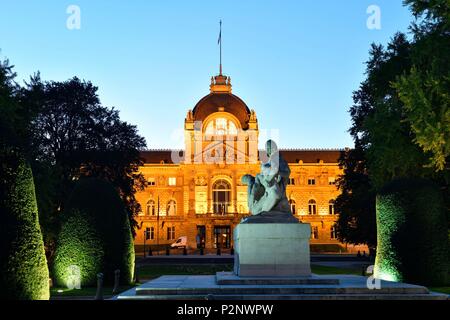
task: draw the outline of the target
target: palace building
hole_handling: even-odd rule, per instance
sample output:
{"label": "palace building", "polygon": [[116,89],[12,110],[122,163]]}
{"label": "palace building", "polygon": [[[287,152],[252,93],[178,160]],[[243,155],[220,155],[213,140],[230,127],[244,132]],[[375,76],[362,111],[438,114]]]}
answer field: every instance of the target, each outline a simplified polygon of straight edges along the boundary
{"label": "palace building", "polygon": [[[241,220],[249,214],[247,203],[247,186],[242,184],[241,177],[248,173],[254,175],[260,172],[261,156],[266,155],[258,151],[258,121],[255,111],[249,108],[244,101],[232,93],[231,79],[221,73],[211,78],[210,93],[201,99],[192,110],[188,110],[184,123],[185,141],[185,150],[153,150],[143,151],[141,155],[145,162],[140,170],[148,182],[148,187],[135,195],[143,210],[137,218],[138,226],[135,244],[141,247],[144,243],[148,246],[172,244],[178,237],[187,236],[188,248],[204,248],[211,251],[217,248],[225,249],[233,247],[233,229]],[[311,240],[312,250],[329,251],[333,248],[350,249],[346,245],[340,244],[336,238],[335,224],[337,217],[333,202],[339,193],[335,183],[342,171],[337,162],[343,150],[323,150],[281,149],[280,153],[289,164],[291,171],[287,193],[293,215],[302,221],[310,223],[312,231]]]}

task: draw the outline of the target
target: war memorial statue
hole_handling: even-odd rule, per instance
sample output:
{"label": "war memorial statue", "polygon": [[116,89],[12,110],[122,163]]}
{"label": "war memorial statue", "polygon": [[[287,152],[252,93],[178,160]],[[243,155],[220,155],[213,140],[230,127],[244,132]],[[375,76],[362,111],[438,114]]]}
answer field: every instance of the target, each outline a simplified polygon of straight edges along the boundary
{"label": "war memorial statue", "polygon": [[240,224],[234,230],[235,260],[234,274],[238,276],[307,276],[311,275],[310,263],[309,239],[312,232],[309,224],[301,223],[290,210],[289,202],[286,196],[286,187],[289,181],[290,171],[288,164],[281,155],[274,141],[268,140],[266,144],[266,158],[261,161],[261,172],[255,176],[249,175],[243,176],[242,182],[248,185],[248,206],[252,215],[242,220]]}
{"label": "war memorial statue", "polygon": [[252,216],[244,220],[243,223],[273,223],[277,222],[290,223],[299,223],[292,213],[290,207],[289,202],[286,196],[286,187],[288,183],[290,174],[290,170],[288,165],[279,152],[277,145],[273,140],[266,141],[266,149],[267,161],[262,161],[261,168],[261,172],[254,177],[247,174],[242,177],[242,182],[248,185],[248,206]]}

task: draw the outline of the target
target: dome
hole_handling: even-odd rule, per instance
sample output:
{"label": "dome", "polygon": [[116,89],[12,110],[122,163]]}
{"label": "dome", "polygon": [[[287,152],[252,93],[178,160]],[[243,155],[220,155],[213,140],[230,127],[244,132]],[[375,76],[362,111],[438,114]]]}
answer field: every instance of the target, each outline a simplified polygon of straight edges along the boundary
{"label": "dome", "polygon": [[250,114],[250,111],[246,104],[238,97],[230,93],[219,93],[213,92],[201,99],[196,105],[193,110],[194,121],[204,121],[207,117],[213,113],[218,112],[227,112],[235,116],[239,121],[241,126],[245,131],[248,127],[248,122]]}

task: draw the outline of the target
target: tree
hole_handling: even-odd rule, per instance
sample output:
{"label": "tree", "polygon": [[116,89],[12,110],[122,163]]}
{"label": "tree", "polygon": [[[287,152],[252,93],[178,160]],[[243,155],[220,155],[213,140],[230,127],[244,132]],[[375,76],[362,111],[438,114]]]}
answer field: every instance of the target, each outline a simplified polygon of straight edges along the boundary
{"label": "tree", "polygon": [[425,20],[424,23],[428,25],[446,28],[448,28],[450,24],[450,3],[446,0],[403,0],[404,5],[409,5],[412,12],[416,18],[424,15]]}
{"label": "tree", "polygon": [[21,98],[22,103],[35,113],[30,132],[30,149],[33,153],[33,167],[35,171],[39,188],[38,201],[42,207],[44,228],[48,237],[50,248],[57,232],[58,222],[55,218],[58,212],[64,211],[64,201],[72,191],[75,181],[81,177],[99,177],[111,182],[118,191],[126,206],[130,222],[134,229],[135,223],[134,216],[140,211],[140,207],[134,195],[137,190],[142,190],[146,184],[145,178],[137,171],[142,162],[139,151],[145,147],[145,139],[138,135],[136,127],[120,120],[119,111],[102,106],[97,95],[97,88],[92,83],[73,78],[63,82],[43,82],[37,73],[22,91]]}
{"label": "tree", "polygon": [[33,176],[23,148],[27,129],[27,115],[23,111],[17,99],[18,86],[14,83],[15,75],[9,62],[0,62],[0,212],[0,298],[5,299],[23,299],[27,300],[44,299],[49,299],[49,276],[42,235],[39,223]]}
{"label": "tree", "polygon": [[[366,71],[366,78],[353,96],[354,103],[350,110],[352,125],[349,131],[355,142],[355,150],[341,160],[341,164],[344,168],[344,175],[341,180],[342,195],[337,199],[337,208],[342,216],[338,221],[339,238],[356,243],[361,241],[360,236],[364,233],[368,244],[373,238],[373,230],[368,230],[360,221],[374,220],[375,216],[373,203],[375,195],[387,182],[403,177],[425,177],[431,179],[440,185],[443,192],[450,198],[448,161],[450,148],[449,73],[449,33],[450,3],[446,0],[405,0],[405,4],[410,6],[415,16],[422,19],[411,26],[412,40],[408,40],[404,34],[398,32],[385,48],[381,45],[372,45]],[[363,210],[364,200],[369,205]],[[447,209],[449,213],[450,201],[447,201]],[[355,158],[360,162],[356,167]]]}
{"label": "tree", "polygon": [[429,154],[429,161],[428,166],[438,171],[448,170],[448,160],[450,156],[450,66],[450,41],[449,37],[450,27],[450,3],[445,0],[426,1],[420,0],[407,0],[406,3],[410,5],[416,17],[424,19],[418,24],[413,24],[412,29],[415,40],[411,53],[412,67],[403,74],[399,75],[393,86],[396,90],[400,99],[404,105],[405,119],[413,134],[413,141],[422,149],[424,153]]}
{"label": "tree", "polygon": [[375,249],[376,245],[375,203],[375,193],[371,184],[366,169],[366,165],[362,148],[357,147],[351,150],[347,150],[340,159],[340,164],[344,169],[344,177],[337,180],[338,187],[342,193],[337,197],[335,202],[336,210],[339,214],[337,224],[337,233],[340,241],[357,245],[366,243],[371,251]]}
{"label": "tree", "polygon": [[[445,170],[448,165],[448,159],[450,155],[450,98],[448,90],[450,86],[450,73],[442,79],[432,74],[433,71],[422,74],[414,66],[409,75],[402,76],[395,85],[399,92],[401,100],[405,105],[405,109],[407,113],[406,119],[410,123],[414,136],[413,141],[421,147],[425,153],[431,152],[430,161],[429,165],[438,171]],[[450,46],[447,51],[450,52]]]}
{"label": "tree", "polygon": [[374,250],[376,245],[375,200],[377,188],[394,177],[405,175],[416,171],[421,162],[417,160],[417,150],[411,150],[415,147],[408,139],[408,135],[401,121],[401,113],[398,109],[394,91],[390,85],[390,81],[394,80],[397,74],[409,66],[408,56],[409,45],[404,34],[399,33],[392,39],[386,50],[383,46],[373,44],[370,53],[370,57],[366,64],[366,79],[361,83],[360,88],[352,94],[354,103],[350,110],[352,125],[349,131],[355,142],[355,148],[346,152],[340,160],[340,164],[344,171],[344,175],[339,179],[338,184],[341,194],[336,200],[336,208],[340,215],[337,222],[338,239],[346,242],[356,244],[366,244]]}
{"label": "tree", "polygon": [[[385,49],[380,45],[373,49],[368,65],[367,74],[368,91],[366,95],[370,96],[371,107],[370,112],[366,114],[359,128],[355,128],[356,134],[362,134],[365,139],[363,143],[370,179],[375,189],[379,189],[386,183],[396,178],[402,177],[425,176],[432,173],[424,167],[427,155],[412,141],[411,129],[405,118],[404,106],[392,84],[398,76],[411,68],[411,45],[404,34],[398,33],[393,38]],[[358,102],[355,107],[359,107]]]}
{"label": "tree", "polygon": [[54,274],[57,285],[65,285],[69,279],[73,265],[80,269],[81,285],[95,285],[97,272],[103,272],[106,284],[114,284],[114,271],[119,269],[123,285],[132,283],[134,268],[134,248],[130,225],[124,205],[117,192],[110,183],[96,178],[83,178],[77,182],[62,216],[62,228],[57,241],[54,263]]}

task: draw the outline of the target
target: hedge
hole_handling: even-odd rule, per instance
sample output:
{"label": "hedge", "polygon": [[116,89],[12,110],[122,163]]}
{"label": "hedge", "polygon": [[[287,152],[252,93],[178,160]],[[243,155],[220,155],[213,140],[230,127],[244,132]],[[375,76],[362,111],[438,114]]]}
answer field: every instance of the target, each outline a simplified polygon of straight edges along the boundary
{"label": "hedge", "polygon": [[132,235],[128,217],[124,205],[117,192],[110,183],[94,178],[84,178],[78,182],[71,195],[62,216],[62,224],[61,231],[58,237],[53,269],[56,283],[61,286],[65,286],[69,280],[69,274],[73,265],[80,268],[81,286],[90,286],[95,285],[97,272],[103,272],[105,284],[113,284],[114,278],[114,271],[118,268],[121,272],[121,284],[128,284],[132,282],[133,278],[135,256]]}
{"label": "hedge", "polygon": [[39,223],[35,189],[32,171],[26,160],[20,154],[10,150],[9,152],[4,152],[0,157],[0,206],[1,210],[0,237],[0,299],[35,300],[49,300],[49,276],[42,235]]}
{"label": "hedge", "polygon": [[72,210],[63,223],[57,240],[58,242],[54,262],[54,275],[56,283],[61,286],[69,286],[72,279],[73,265],[80,270],[80,284],[83,286],[95,285],[97,273],[102,272],[104,257],[104,251],[102,241],[96,229],[92,217],[85,212],[76,210]]}
{"label": "hedge", "polygon": [[429,285],[444,285],[449,282],[450,256],[449,246],[447,238],[447,224],[446,211],[442,192],[433,182],[423,179],[409,179],[405,178],[393,181],[382,188],[377,197],[376,205],[377,217],[377,252],[375,264],[375,276],[381,279]]}

